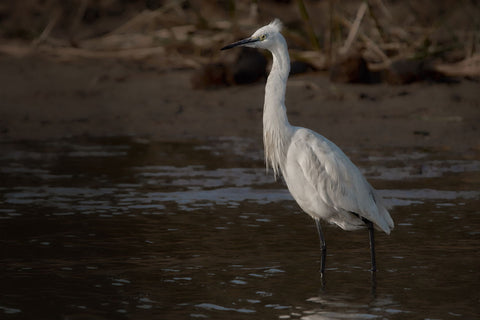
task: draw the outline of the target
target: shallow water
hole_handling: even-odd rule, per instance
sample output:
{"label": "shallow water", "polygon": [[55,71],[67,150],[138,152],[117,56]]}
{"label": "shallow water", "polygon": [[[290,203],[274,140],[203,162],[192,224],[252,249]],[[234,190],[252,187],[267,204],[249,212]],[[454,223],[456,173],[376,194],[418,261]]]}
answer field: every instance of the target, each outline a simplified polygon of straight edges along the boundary
{"label": "shallow water", "polygon": [[474,319],[479,317],[480,223],[480,159],[473,155],[452,154],[436,150],[346,150],[389,203],[396,227],[390,236],[376,233],[378,271],[375,280],[371,278],[367,231],[345,232],[333,226],[324,226],[328,248],[326,282],[321,282],[318,240],[313,221],[298,208],[283,184],[265,173],[260,146],[249,140],[229,139],[197,143],[159,143],[132,139],[113,138],[94,140],[67,140],[38,143],[3,143],[0,158],[0,269],[0,318],[5,319],[241,319]]}

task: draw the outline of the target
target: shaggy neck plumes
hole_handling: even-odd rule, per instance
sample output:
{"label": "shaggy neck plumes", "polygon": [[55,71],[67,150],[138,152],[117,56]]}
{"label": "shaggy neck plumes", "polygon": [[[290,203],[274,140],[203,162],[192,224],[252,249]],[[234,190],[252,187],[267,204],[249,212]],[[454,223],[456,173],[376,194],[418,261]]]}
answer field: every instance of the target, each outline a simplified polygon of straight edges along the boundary
{"label": "shaggy neck plumes", "polygon": [[281,35],[277,46],[272,49],[273,61],[272,68],[267,80],[265,91],[265,97],[263,117],[263,133],[264,139],[265,159],[267,167],[271,166],[276,177],[280,171],[284,171],[282,168],[292,133],[292,128],[289,123],[286,115],[285,98],[286,85],[290,69],[290,62],[286,42]]}

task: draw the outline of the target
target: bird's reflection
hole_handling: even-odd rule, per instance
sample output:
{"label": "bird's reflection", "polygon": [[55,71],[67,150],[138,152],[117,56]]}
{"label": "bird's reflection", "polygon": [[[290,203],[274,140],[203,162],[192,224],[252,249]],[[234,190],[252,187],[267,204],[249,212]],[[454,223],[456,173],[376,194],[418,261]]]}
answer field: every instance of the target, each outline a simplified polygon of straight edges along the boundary
{"label": "bird's reflection", "polygon": [[376,291],[377,282],[376,275],[373,271],[371,277],[371,294],[359,295],[356,293],[339,293],[335,291],[333,284],[329,287],[327,284],[326,277],[322,277],[322,287],[317,296],[308,298],[307,301],[314,304],[312,308],[304,311],[301,319],[317,320],[326,319],[368,319],[382,317],[388,317],[393,314],[404,313],[408,313],[408,311],[400,310],[399,305],[388,295],[378,297]]}

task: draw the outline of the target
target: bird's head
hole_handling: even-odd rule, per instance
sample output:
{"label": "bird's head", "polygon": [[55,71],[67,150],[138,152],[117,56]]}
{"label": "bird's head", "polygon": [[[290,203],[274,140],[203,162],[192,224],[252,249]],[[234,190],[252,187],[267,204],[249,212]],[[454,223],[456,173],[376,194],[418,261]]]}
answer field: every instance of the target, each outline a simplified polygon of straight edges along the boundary
{"label": "bird's head", "polygon": [[280,32],[282,27],[282,22],[278,19],[276,19],[269,24],[262,27],[253,33],[251,37],[241,40],[226,46],[221,49],[222,50],[230,49],[234,47],[241,46],[249,47],[254,48],[261,48],[270,50],[276,45],[280,42],[285,41],[283,37]]}

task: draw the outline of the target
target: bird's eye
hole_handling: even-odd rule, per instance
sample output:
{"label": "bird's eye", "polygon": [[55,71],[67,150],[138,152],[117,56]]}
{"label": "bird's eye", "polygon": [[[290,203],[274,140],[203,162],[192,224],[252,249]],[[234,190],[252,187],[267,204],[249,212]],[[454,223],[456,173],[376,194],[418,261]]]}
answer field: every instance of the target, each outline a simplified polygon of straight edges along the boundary
{"label": "bird's eye", "polygon": [[259,39],[262,41],[266,39],[267,38],[266,34],[262,34]]}

